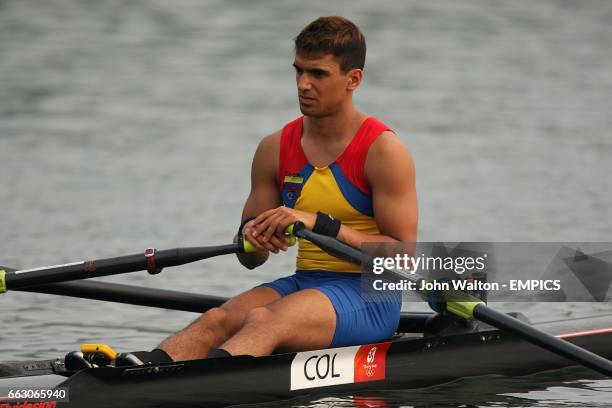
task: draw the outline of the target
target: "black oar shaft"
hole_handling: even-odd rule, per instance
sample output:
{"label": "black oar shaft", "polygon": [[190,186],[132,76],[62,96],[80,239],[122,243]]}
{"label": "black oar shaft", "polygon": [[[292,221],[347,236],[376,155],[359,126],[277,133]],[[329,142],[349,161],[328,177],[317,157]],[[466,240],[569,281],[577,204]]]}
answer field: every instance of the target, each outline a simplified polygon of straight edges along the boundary
{"label": "black oar shaft", "polygon": [[577,346],[569,342],[558,338],[522,322],[506,314],[494,310],[484,305],[479,305],[474,308],[473,314],[475,318],[498,328],[514,334],[552,352],[579,363],[583,365],[608,376],[612,378],[612,362],[598,355]]}
{"label": "black oar shaft", "polygon": [[[294,225],[293,231],[294,235],[300,238],[308,240],[318,246],[331,255],[336,257],[362,266],[367,269],[373,260],[373,256],[336,239],[331,237],[318,234],[306,229],[302,223],[298,221]],[[404,274],[392,269],[385,269],[391,278],[411,280],[417,282],[420,278],[417,274]]]}
{"label": "black oar shaft", "polygon": [[113,302],[127,304],[201,313],[211,308],[220,306],[229,299],[222,297],[196,294],[162,289],[141,287],[137,286],[88,280],[86,281],[60,282],[27,287],[18,290],[26,292],[42,293]]}
{"label": "black oar shaft", "polygon": [[[41,293],[113,302],[141,306],[162,308],[172,310],[201,313],[215,307],[219,307],[229,299],[222,297],[175,291],[163,289],[150,288],[107,282],[89,280],[85,281],[62,282],[28,287],[18,290],[25,292]],[[422,333],[427,320],[432,317],[433,313],[424,313],[415,312],[401,314],[398,332],[407,333]]]}
{"label": "black oar shaft", "polygon": [[[147,259],[144,253],[77,263],[28,270],[10,272],[6,273],[6,290],[16,289],[43,284],[91,278],[147,270]],[[220,255],[234,253],[242,251],[242,244],[235,243],[220,246],[206,247],[179,248],[157,251],[155,255],[155,266],[160,269],[166,267],[176,266]]]}
{"label": "black oar shaft", "polygon": [[298,222],[295,227],[294,225],[293,234],[300,238],[306,239],[325,250],[329,254],[341,259],[361,265],[367,264],[371,261],[371,257],[367,254],[334,238],[319,234],[313,232],[305,229],[302,223]]}

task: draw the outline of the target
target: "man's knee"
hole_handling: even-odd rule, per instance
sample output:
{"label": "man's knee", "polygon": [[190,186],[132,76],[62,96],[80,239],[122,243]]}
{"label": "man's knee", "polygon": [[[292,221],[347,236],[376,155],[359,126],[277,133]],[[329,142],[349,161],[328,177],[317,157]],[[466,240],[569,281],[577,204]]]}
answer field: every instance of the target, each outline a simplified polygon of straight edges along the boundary
{"label": "man's knee", "polygon": [[203,328],[211,330],[225,337],[233,335],[243,324],[245,320],[245,312],[238,310],[234,310],[223,308],[212,308],[199,317],[198,324],[202,326]]}
{"label": "man's knee", "polygon": [[200,320],[201,320],[210,324],[214,324],[219,325],[223,324],[228,318],[228,312],[220,308],[216,307],[208,310],[200,316]]}
{"label": "man's knee", "polygon": [[212,308],[204,313],[197,319],[196,323],[204,330],[210,330],[216,333],[222,334],[228,330],[228,322],[230,318],[228,312],[220,308]]}
{"label": "man's knee", "polygon": [[247,312],[245,320],[245,325],[262,325],[267,324],[272,322],[274,315],[272,311],[268,307],[262,306],[264,307],[257,307]]}

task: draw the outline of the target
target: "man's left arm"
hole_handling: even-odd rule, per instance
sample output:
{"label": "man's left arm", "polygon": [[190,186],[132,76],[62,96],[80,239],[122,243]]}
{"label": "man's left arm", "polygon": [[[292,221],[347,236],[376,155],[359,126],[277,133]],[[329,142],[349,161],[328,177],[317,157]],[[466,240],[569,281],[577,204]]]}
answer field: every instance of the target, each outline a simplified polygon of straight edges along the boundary
{"label": "man's left arm", "polygon": [[387,131],[378,137],[369,149],[365,165],[365,171],[366,177],[371,187],[374,217],[381,235],[370,235],[359,232],[343,225],[338,233],[338,239],[360,249],[362,242],[415,242],[417,237],[418,213],[414,164],[410,153],[406,147],[394,133]]}

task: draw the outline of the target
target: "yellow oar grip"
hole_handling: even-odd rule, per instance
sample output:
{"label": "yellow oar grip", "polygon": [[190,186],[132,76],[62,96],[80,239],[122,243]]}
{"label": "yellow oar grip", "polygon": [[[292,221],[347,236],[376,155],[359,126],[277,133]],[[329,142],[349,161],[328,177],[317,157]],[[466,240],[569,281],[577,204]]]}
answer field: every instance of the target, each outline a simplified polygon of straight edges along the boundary
{"label": "yellow oar grip", "polygon": [[480,304],[486,304],[486,303],[475,297],[467,293],[454,290],[444,292],[444,298],[447,300],[446,309],[454,315],[468,319],[474,319],[473,312],[475,307]]}
{"label": "yellow oar grip", "polygon": [[[293,246],[297,243],[297,238],[293,234],[293,230],[294,224],[290,224],[285,230],[285,235],[289,236],[290,238],[289,246]],[[245,239],[243,239],[243,244],[244,252],[247,253],[257,252],[258,250],[252,243]]]}
{"label": "yellow oar grip", "polygon": [[451,302],[447,304],[447,310],[453,314],[457,316],[462,317],[466,319],[474,319],[473,312],[475,307],[480,304],[485,304],[484,302],[480,301],[465,302],[461,301],[457,301],[455,302]]}
{"label": "yellow oar grip", "polygon": [[4,293],[7,291],[6,284],[6,271],[4,270],[0,270],[0,294]]}
{"label": "yellow oar grip", "polygon": [[81,344],[81,351],[85,354],[102,354],[110,360],[114,360],[117,354],[112,348],[107,345],[103,344]]}
{"label": "yellow oar grip", "polygon": [[247,253],[257,252],[258,250],[252,243],[244,238],[243,239],[243,244],[244,252]]}

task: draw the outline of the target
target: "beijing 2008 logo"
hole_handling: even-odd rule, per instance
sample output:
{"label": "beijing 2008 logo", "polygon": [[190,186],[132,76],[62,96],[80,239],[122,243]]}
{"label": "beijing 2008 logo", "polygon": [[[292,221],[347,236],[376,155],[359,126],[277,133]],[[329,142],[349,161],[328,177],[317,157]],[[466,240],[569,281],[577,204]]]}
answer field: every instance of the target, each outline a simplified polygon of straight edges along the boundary
{"label": "beijing 2008 logo", "polygon": [[366,361],[368,362],[366,363],[371,363],[373,362],[375,358],[375,354],[377,350],[377,347],[375,346],[371,348],[367,355]]}
{"label": "beijing 2008 logo", "polygon": [[370,349],[370,350],[367,355],[366,360],[367,364],[365,365],[364,365],[366,376],[371,377],[375,374],[376,366],[376,364],[371,364],[374,362],[377,349],[376,345]]}
{"label": "beijing 2008 logo", "polygon": [[354,378],[355,382],[384,380],[386,371],[386,354],[391,345],[390,341],[384,343],[370,344],[361,346],[355,356],[355,369]]}

